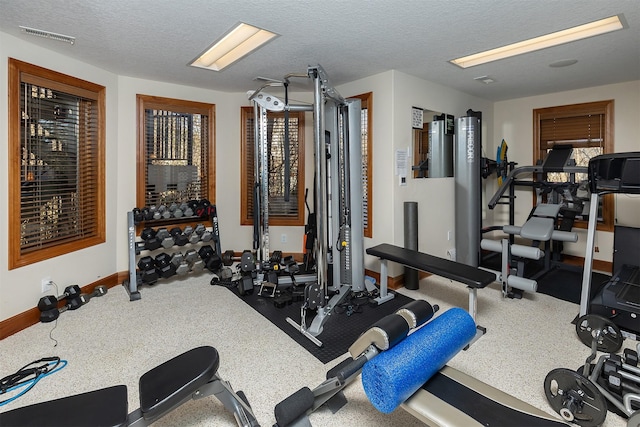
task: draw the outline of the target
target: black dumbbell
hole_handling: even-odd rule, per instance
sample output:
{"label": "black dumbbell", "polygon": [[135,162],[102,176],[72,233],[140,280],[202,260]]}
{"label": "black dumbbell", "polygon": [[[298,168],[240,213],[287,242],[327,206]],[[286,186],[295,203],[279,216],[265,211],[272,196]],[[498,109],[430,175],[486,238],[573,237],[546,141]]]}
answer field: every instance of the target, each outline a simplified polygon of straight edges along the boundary
{"label": "black dumbbell", "polygon": [[[61,296],[57,297],[50,295],[40,298],[38,304],[38,308],[40,311],[40,321],[46,323],[56,320],[60,314],[68,310],[74,310],[81,307],[84,304],[81,296],[79,285],[72,285],[66,287],[64,292]],[[66,300],[66,304],[62,307],[58,309],[58,302],[64,299]]]}
{"label": "black dumbbell", "polygon": [[[232,250],[226,250],[222,255],[222,259],[223,265],[227,266],[231,266],[234,262],[241,262],[242,260],[242,255],[247,252],[251,253],[251,251],[247,250],[243,251],[243,252],[240,256],[236,256],[234,251]],[[253,257],[252,253],[250,257]]]}
{"label": "black dumbbell", "polygon": [[213,272],[217,272],[222,266],[222,260],[218,254],[216,254],[214,248],[209,245],[205,245],[207,246],[202,246],[198,252],[200,257],[204,263],[204,267]]}
{"label": "black dumbbell", "polygon": [[75,310],[83,305],[82,301],[80,297],[69,301],[61,308],[56,308],[40,312],[40,321],[44,323],[52,322],[58,318],[60,314],[61,314],[68,310]]}
{"label": "black dumbbell", "polygon": [[142,282],[150,285],[155,283],[159,278],[158,272],[156,270],[154,260],[151,256],[146,256],[139,259],[137,264],[140,271],[140,277]]}
{"label": "black dumbbell", "polygon": [[62,295],[56,297],[52,295],[48,295],[41,298],[38,303],[38,307],[41,312],[49,310],[58,307],[58,302],[64,299],[68,301],[73,300],[80,297],[81,291],[78,285],[72,285],[66,287]]}
{"label": "black dumbbell", "polygon": [[153,213],[150,209],[149,207],[143,207],[141,210],[141,211],[143,218],[144,221],[149,221],[153,219]]}
{"label": "black dumbbell", "polygon": [[151,251],[158,249],[161,245],[161,240],[157,236],[156,231],[152,228],[146,227],[148,228],[143,229],[142,234],[141,232],[141,237],[144,242],[144,249]]}
{"label": "black dumbbell", "polygon": [[132,209],[134,223],[137,224],[143,221],[144,221],[144,217],[142,211],[138,208],[136,207]]}
{"label": "black dumbbell", "polygon": [[185,245],[189,242],[189,238],[184,234],[180,228],[181,227],[175,227],[170,230],[170,233],[176,245],[180,246],[184,246]]}
{"label": "black dumbbell", "polygon": [[171,262],[171,257],[166,253],[161,253],[155,257],[154,261],[156,269],[159,275],[164,278],[168,278],[176,274],[176,270],[175,266]]}

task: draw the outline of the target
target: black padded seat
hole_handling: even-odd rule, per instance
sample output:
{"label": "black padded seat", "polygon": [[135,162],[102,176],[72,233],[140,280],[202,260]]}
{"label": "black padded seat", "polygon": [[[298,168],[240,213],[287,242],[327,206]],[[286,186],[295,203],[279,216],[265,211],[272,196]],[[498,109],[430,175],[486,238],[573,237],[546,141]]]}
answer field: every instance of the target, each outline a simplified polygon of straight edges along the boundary
{"label": "black padded seat", "polygon": [[403,265],[451,279],[464,284],[471,288],[483,288],[497,280],[495,274],[457,262],[434,256],[409,249],[389,244],[381,244],[376,246],[366,249],[367,254],[398,263]]}
{"label": "black padded seat", "polygon": [[123,384],[110,387],[19,408],[0,414],[0,426],[7,427],[60,427],[64,426],[79,427],[100,426],[107,427],[126,426],[128,422],[128,411],[127,388]]}
{"label": "black padded seat", "polygon": [[215,375],[219,366],[219,355],[215,348],[208,346],[202,346],[188,351],[154,368],[143,375],[139,380],[140,402],[140,408],[145,420],[152,422],[179,405],[201,387],[211,381]]}

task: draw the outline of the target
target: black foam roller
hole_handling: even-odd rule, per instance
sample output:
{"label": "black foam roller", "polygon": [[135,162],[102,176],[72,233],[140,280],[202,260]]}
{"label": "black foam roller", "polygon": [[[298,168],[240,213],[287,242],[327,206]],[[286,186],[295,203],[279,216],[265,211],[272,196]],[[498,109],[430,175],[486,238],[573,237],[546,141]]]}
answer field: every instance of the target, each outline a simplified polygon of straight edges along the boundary
{"label": "black foam roller", "polygon": [[[404,202],[404,248],[418,251],[418,202]],[[415,290],[419,289],[419,275],[418,270],[409,267],[405,267],[404,278],[404,285],[406,289]]]}
{"label": "black foam roller", "polygon": [[303,387],[303,388],[294,393],[276,405],[274,412],[276,421],[279,427],[284,427],[290,425],[303,415],[307,412],[306,411],[312,408],[314,401],[314,396],[312,391],[307,387]]}

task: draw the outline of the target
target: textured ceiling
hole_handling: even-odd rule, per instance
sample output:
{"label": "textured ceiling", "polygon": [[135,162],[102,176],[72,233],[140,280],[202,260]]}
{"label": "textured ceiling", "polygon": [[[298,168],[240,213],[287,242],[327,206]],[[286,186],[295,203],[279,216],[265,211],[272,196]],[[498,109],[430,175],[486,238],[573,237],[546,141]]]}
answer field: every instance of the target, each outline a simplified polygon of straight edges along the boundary
{"label": "textured ceiling", "polygon": [[[305,72],[308,65],[322,64],[334,86],[389,70],[394,69],[486,99],[501,100],[640,79],[640,0],[536,0],[449,0],[314,0],[191,0],[187,2],[160,0],[28,0],[0,0],[0,31],[118,74],[230,92],[243,92],[256,88],[255,76],[261,76],[279,79],[289,73]],[[464,70],[447,63],[450,59],[618,14],[623,14],[627,24],[624,30]],[[240,21],[263,27],[281,35],[263,48],[219,73],[186,66],[223,33]],[[74,45],[31,36],[21,32],[20,25],[77,37]],[[562,68],[548,67],[551,62],[576,58],[577,64]],[[496,82],[488,85],[473,79],[489,75]]]}

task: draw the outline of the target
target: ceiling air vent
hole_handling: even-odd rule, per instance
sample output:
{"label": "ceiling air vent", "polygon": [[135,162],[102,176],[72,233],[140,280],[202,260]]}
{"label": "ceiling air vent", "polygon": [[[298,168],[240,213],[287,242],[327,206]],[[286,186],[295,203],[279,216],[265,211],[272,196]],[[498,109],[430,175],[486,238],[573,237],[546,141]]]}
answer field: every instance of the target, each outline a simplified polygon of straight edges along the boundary
{"label": "ceiling air vent", "polygon": [[75,43],[75,37],[60,34],[42,30],[21,26],[20,25],[21,30],[27,34],[31,35],[50,39],[64,42],[68,43],[72,45]]}

